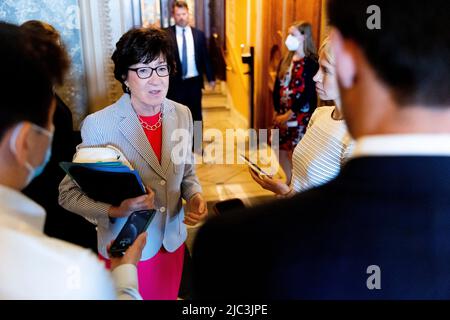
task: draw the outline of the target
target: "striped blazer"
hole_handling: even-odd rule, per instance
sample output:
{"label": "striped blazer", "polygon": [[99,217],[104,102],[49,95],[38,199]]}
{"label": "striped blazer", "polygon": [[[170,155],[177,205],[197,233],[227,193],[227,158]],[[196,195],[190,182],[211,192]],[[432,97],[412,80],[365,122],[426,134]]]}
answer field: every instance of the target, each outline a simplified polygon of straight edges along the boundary
{"label": "striped blazer", "polygon": [[[112,145],[120,149],[131,164],[139,173],[144,184],[151,187],[155,193],[155,205],[158,212],[148,228],[148,240],[142,254],[142,260],[146,260],[154,256],[162,246],[171,253],[181,246],[186,239],[187,235],[186,227],[183,222],[184,218],[184,212],[182,204],[182,198],[188,200],[195,194],[201,192],[201,187],[195,174],[194,159],[190,145],[185,145],[183,158],[181,163],[173,161],[172,150],[179,150],[180,140],[171,139],[176,129],[184,129],[185,139],[180,141],[190,144],[192,140],[193,128],[192,116],[188,108],[166,98],[163,103],[163,113],[161,163],[157,159],[134,110],[131,105],[131,100],[128,94],[124,94],[116,103],[86,117],[81,128],[82,142],[78,147]],[[61,183],[59,189],[59,202],[61,206],[84,217],[88,220],[97,225],[98,243],[99,254],[108,257],[106,247],[116,237],[126,221],[124,217],[111,222],[107,214],[110,204],[95,201],[84,194],[67,175]]]}

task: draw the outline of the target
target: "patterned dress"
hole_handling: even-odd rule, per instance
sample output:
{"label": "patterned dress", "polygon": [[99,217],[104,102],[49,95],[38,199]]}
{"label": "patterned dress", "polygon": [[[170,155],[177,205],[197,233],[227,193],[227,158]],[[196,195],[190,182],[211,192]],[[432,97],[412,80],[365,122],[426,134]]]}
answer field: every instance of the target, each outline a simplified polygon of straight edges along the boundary
{"label": "patterned dress", "polygon": [[292,61],[291,66],[283,79],[277,79],[274,90],[274,105],[278,115],[284,114],[290,110],[294,112],[288,122],[283,125],[274,125],[274,129],[279,129],[279,146],[280,150],[285,150],[292,151],[299,142],[305,133],[311,116],[316,107],[317,101],[314,83],[312,79],[318,68],[317,62],[314,59],[306,58],[296,61]]}

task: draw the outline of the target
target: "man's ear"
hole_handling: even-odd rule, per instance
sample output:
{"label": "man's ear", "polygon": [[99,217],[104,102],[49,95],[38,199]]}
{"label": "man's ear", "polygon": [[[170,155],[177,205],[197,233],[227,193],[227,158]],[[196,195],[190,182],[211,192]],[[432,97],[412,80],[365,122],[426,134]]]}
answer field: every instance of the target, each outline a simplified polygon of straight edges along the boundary
{"label": "man's ear", "polygon": [[353,86],[355,77],[357,72],[356,67],[353,42],[350,40],[344,39],[340,31],[333,27],[330,33],[330,40],[331,48],[335,56],[336,70],[337,76],[340,84],[342,88],[347,89],[351,88]]}
{"label": "man's ear", "polygon": [[18,124],[11,129],[9,138],[10,150],[13,156],[18,163],[22,164],[26,162],[28,154],[30,151],[30,141],[29,136],[31,133],[31,124],[27,122],[22,123]]}

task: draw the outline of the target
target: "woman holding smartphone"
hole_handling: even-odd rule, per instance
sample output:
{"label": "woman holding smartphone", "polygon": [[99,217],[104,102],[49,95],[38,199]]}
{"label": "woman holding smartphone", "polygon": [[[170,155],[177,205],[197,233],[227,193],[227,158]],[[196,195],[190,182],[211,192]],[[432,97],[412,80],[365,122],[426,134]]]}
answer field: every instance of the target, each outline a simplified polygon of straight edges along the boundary
{"label": "woman holding smartphone", "polygon": [[335,68],[334,54],[331,50],[328,37],[323,42],[319,52],[319,69],[313,79],[316,84],[316,92],[322,101],[334,101],[334,106],[317,108],[313,114],[304,137],[296,147],[293,153],[293,174],[290,186],[281,180],[276,180],[269,176],[258,174],[250,170],[253,179],[265,189],[269,190],[281,196],[289,196],[322,184],[334,178],[339,172],[341,166],[349,156],[353,145],[353,141],[348,133],[346,124],[343,117]]}

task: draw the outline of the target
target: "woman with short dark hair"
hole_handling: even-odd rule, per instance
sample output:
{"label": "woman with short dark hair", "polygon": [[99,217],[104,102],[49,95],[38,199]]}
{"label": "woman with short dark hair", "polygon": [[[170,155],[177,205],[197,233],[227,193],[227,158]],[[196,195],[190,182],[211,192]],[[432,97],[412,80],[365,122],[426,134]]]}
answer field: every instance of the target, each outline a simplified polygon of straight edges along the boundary
{"label": "woman with short dark hair", "polygon": [[[144,299],[176,299],[181,279],[187,230],[185,224],[195,225],[207,214],[206,205],[201,194],[201,188],[195,173],[193,157],[190,144],[192,140],[193,128],[192,116],[188,108],[166,98],[169,82],[169,74],[175,71],[172,45],[164,30],[149,28],[131,29],[121,37],[112,56],[115,66],[115,78],[120,82],[125,93],[116,103],[87,117],[82,126],[82,147],[111,145],[121,150],[130,163],[140,175],[149,193],[140,197],[124,200],[119,206],[98,202],[87,197],[67,176],[60,185],[60,202],[62,206],[83,216],[97,224],[99,255],[107,261],[107,246],[118,234],[130,214],[135,211],[154,208],[158,210],[148,229],[148,240],[143,252],[141,261],[138,266],[140,292]],[[172,138],[177,133],[187,133],[185,139],[181,139],[181,155],[174,151],[180,149],[180,138]],[[187,201],[188,215],[184,215],[182,198]]]}

